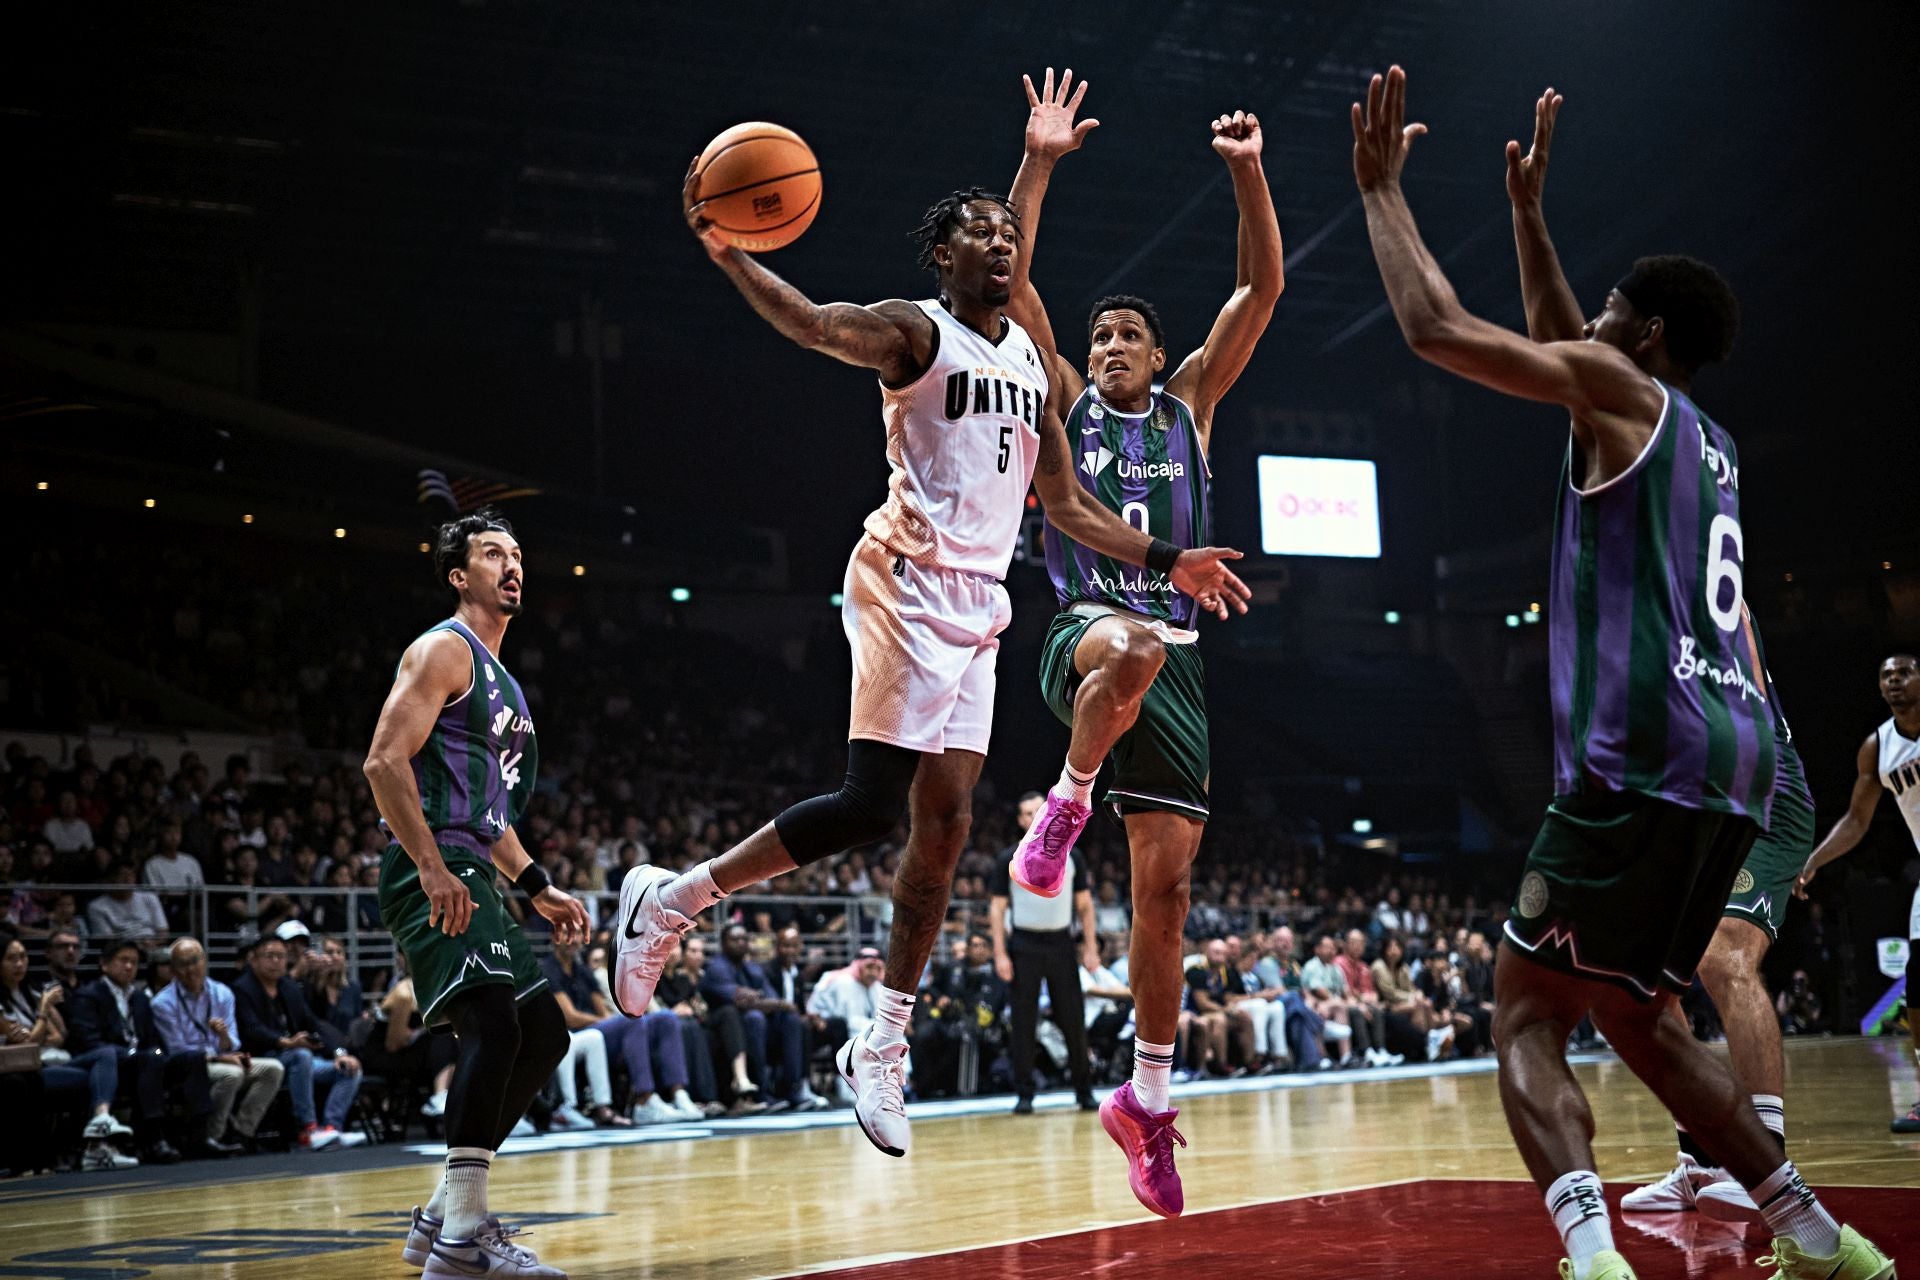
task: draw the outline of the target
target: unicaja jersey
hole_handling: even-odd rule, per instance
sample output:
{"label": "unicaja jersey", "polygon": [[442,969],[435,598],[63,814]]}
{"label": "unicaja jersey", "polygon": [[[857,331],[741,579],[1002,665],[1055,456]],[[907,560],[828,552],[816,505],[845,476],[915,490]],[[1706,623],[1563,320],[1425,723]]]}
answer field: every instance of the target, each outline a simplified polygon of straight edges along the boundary
{"label": "unicaja jersey", "polygon": [[1916,843],[1920,848],[1920,739],[1909,739],[1901,733],[1895,720],[1889,717],[1878,729],[1878,766],[1880,780],[1884,788],[1893,795]]}
{"label": "unicaja jersey", "polygon": [[1654,435],[1627,472],[1586,490],[1574,486],[1571,441],[1563,471],[1551,581],[1550,665],[1556,745],[1556,794],[1571,795],[1594,790],[1634,791],[1692,808],[1749,816],[1766,826],[1776,771],[1775,728],[1763,674],[1743,609],[1738,457],[1729,436],[1676,390],[1660,383],[1665,401]]}
{"label": "unicaja jersey", "polygon": [[[1209,470],[1190,406],[1163,391],[1155,392],[1145,413],[1124,414],[1103,403],[1091,386],[1078,397],[1067,418],[1066,433],[1076,461],[1075,477],[1098,501],[1139,530],[1185,550],[1205,545],[1210,537]],[[1191,628],[1197,611],[1194,599],[1175,589],[1168,575],[1103,556],[1063,536],[1049,521],[1043,530],[1047,564],[1061,607],[1085,600],[1119,607],[1184,628]]]}
{"label": "unicaja jersey", "polygon": [[492,845],[523,815],[534,785],[538,755],[533,721],[520,685],[470,629],[456,619],[447,619],[423,634],[447,631],[459,636],[469,648],[473,671],[468,689],[442,708],[427,739],[411,761],[426,820],[438,843],[455,844],[487,856]]}
{"label": "unicaja jersey", "polygon": [[937,300],[917,302],[935,325],[935,346],[926,372],[903,388],[881,387],[890,476],[888,501],[865,519],[865,530],[889,549],[920,563],[1002,579],[1006,574],[1017,541],[1036,458],[1048,380],[1042,354],[1024,328],[1007,318],[999,342],[991,341],[954,318]]}

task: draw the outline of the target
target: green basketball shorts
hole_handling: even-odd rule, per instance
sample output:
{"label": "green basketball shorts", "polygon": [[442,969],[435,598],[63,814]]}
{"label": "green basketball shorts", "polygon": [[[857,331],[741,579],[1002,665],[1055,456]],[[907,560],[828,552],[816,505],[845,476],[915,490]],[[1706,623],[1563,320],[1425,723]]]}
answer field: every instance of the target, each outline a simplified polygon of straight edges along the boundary
{"label": "green basketball shorts", "polygon": [[466,885],[474,907],[467,930],[453,937],[428,922],[431,905],[420,885],[417,867],[402,847],[395,842],[384,852],[377,896],[381,918],[407,960],[425,1025],[446,1024],[448,999],[467,989],[490,984],[512,985],[516,1000],[524,1000],[547,986],[525,933],[508,912],[496,885],[496,871],[490,861],[461,846],[439,845],[441,854],[450,871]]}
{"label": "green basketball shorts", "polygon": [[1636,793],[1602,793],[1558,798],[1550,807],[1532,849],[1505,930],[1509,943],[1538,963],[1578,977],[1611,983],[1647,1002],[1662,990],[1686,991],[1727,906],[1735,880],[1758,833],[1758,825],[1745,817],[1687,808]]}
{"label": "green basketball shorts", "polygon": [[1777,941],[1793,894],[1794,885],[1816,842],[1815,816],[1797,752],[1784,749],[1779,753],[1779,780],[1772,805],[1770,828],[1757,838],[1735,881],[1723,915],[1748,921],[1766,932],[1770,943]]}
{"label": "green basketball shorts", "polygon": [[[1210,759],[1203,664],[1196,644],[1167,644],[1164,663],[1145,696],[1136,723],[1116,743],[1110,755],[1115,769],[1103,799],[1119,812],[1168,811],[1205,821],[1209,817],[1208,794]],[[1047,704],[1064,724],[1072,725],[1075,698],[1081,683],[1073,657],[1088,628],[1104,616],[1062,612],[1053,620],[1043,646],[1040,671],[1041,688]]]}

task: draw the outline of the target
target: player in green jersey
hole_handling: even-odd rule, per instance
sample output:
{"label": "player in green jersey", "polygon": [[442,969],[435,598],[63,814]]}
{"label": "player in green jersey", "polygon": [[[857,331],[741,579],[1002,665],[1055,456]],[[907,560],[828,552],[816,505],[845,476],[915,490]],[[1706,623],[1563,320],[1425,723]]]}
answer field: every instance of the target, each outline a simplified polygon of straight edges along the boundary
{"label": "player in green jersey", "polygon": [[1351,110],[1354,170],[1378,267],[1402,335],[1421,358],[1507,395],[1566,407],[1572,418],[1554,567],[1552,684],[1556,725],[1556,798],[1529,859],[1498,966],[1495,1022],[1502,1100],[1513,1136],[1567,1247],[1562,1280],[1628,1280],[1634,1273],[1614,1245],[1592,1153],[1593,1114],[1564,1057],[1567,1036],[1589,1014],[1627,1064],[1754,1198],[1774,1240],[1775,1280],[1891,1280],[1894,1265],[1859,1234],[1834,1222],[1758,1118],[1729,1069],[1667,1016],[1673,989],[1689,981],[1773,797],[1773,729],[1760,662],[1739,595],[1738,465],[1728,437],[1687,398],[1694,373],[1730,349],[1738,309],[1716,272],[1690,259],[1641,259],[1575,341],[1536,343],[1468,314],[1420,236],[1399,181],[1411,145],[1426,126],[1405,123],[1405,73],[1396,65]]}
{"label": "player in green jersey", "polygon": [[[1011,878],[1043,897],[1060,893],[1070,849],[1090,816],[1094,778],[1110,754],[1115,766],[1105,797],[1123,816],[1131,855],[1133,914],[1129,976],[1138,1022],[1133,1077],[1100,1107],[1103,1124],[1128,1155],[1131,1185],[1144,1207],[1161,1216],[1177,1216],[1183,1208],[1168,1087],[1183,986],[1180,961],[1190,872],[1208,816],[1208,726],[1195,601],[1158,573],[1121,564],[1066,535],[1048,522],[1046,556],[1061,610],[1049,630],[1040,678],[1048,705],[1072,730],[1062,772],[1012,859]],[[1040,89],[1023,77],[1030,109],[1021,166],[1010,195],[1022,219],[1028,250],[1015,260],[1009,313],[1053,351],[1051,373],[1071,403],[1065,427],[1078,461],[1074,478],[1103,505],[1151,535],[1187,548],[1206,544],[1210,531],[1208,450],[1216,407],[1246,368],[1284,286],[1282,236],[1262,163],[1263,137],[1257,117],[1241,110],[1211,121],[1211,146],[1228,168],[1238,213],[1236,283],[1203,343],[1156,389],[1168,361],[1160,319],[1147,301],[1127,294],[1101,299],[1090,316],[1086,365],[1078,369],[1055,348],[1050,319],[1029,274],[1045,195],[1055,163],[1079,146],[1098,121],[1074,121],[1088,86],[1049,68]]]}
{"label": "player in green jersey", "polygon": [[532,711],[498,655],[509,620],[521,610],[524,574],[520,547],[506,521],[484,510],[442,525],[435,542],[435,569],[459,598],[454,614],[409,645],[379,719],[364,770],[393,843],[384,855],[380,891],[381,917],[407,958],[424,1016],[430,1024],[452,1024],[459,1058],[446,1105],[447,1162],[439,1187],[425,1209],[416,1208],[403,1256],[427,1276],[564,1277],[510,1240],[487,1206],[487,1179],[493,1155],[568,1051],[566,1024],[519,926],[509,915],[495,883],[496,870],[523,890],[560,940],[584,941],[591,927],[583,905],[549,881],[513,830],[532,791],[537,758]]}

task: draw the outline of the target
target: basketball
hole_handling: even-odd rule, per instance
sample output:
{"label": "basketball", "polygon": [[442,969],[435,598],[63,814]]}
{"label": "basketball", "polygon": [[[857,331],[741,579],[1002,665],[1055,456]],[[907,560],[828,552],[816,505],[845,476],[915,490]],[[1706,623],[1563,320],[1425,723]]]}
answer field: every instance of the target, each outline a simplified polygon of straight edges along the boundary
{"label": "basketball", "polygon": [[756,253],[779,249],[800,237],[818,213],[822,187],[817,162],[811,149],[797,134],[781,126],[764,122],[747,122],[729,128],[713,139],[698,158],[695,211],[711,221],[734,247]]}

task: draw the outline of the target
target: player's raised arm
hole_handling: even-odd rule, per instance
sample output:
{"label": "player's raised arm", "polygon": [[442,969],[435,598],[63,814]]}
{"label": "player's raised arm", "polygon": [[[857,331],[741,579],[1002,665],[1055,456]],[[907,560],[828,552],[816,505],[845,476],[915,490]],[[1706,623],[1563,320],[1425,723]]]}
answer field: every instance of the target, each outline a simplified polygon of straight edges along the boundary
{"label": "player's raised arm", "polygon": [[1284,285],[1284,250],[1272,197],[1262,166],[1263,136],[1256,115],[1238,110],[1212,121],[1213,148],[1229,166],[1238,212],[1236,286],[1201,347],[1189,356],[1168,382],[1168,391],[1186,401],[1193,409],[1203,448],[1210,442],[1213,409],[1243,371],[1266,328]]}
{"label": "player's raised arm", "polygon": [[908,301],[893,299],[866,306],[840,302],[819,304],[760,264],[753,256],[726,244],[708,219],[693,211],[697,174],[697,157],[683,184],[683,208],[689,223],[710,257],[732,281],[754,309],[778,331],[802,347],[819,351],[854,366],[875,369],[888,384],[904,385],[925,370],[932,353],[933,325],[928,317]]}
{"label": "player's raised arm", "polygon": [[1566,278],[1546,228],[1542,200],[1551,141],[1563,97],[1549,86],[1535,104],[1535,128],[1531,146],[1523,157],[1518,141],[1506,142],[1506,185],[1511,204],[1522,292],[1530,337],[1536,342],[1577,341],[1583,337],[1584,317]]}
{"label": "player's raised arm", "polygon": [[1033,485],[1045,508],[1048,519],[1063,536],[1101,554],[1168,574],[1176,587],[1194,598],[1201,608],[1225,620],[1230,609],[1245,614],[1251,591],[1224,563],[1242,557],[1237,550],[1213,547],[1182,550],[1161,539],[1153,538],[1115,515],[1084,489],[1073,477],[1071,448],[1064,430],[1061,401],[1065,392],[1057,384],[1051,389],[1042,419],[1038,456],[1033,476]]}
{"label": "player's raised arm", "polygon": [[1373,76],[1365,107],[1353,104],[1354,164],[1375,256],[1396,318],[1410,347],[1425,360],[1489,387],[1520,398],[1562,405],[1574,413],[1576,438],[1587,449],[1599,435],[1645,441],[1660,412],[1664,397],[1657,384],[1620,350],[1604,343],[1572,342],[1535,343],[1467,312],[1420,236],[1401,188],[1400,175],[1413,140],[1426,132],[1426,125],[1405,123],[1405,73],[1396,65],[1386,76]]}
{"label": "player's raised arm", "polygon": [[1807,886],[1822,867],[1852,851],[1867,833],[1882,790],[1879,775],[1879,739],[1877,733],[1867,736],[1856,756],[1857,773],[1847,810],[1810,855],[1795,884],[1794,895],[1805,899]]}
{"label": "player's raised arm", "polygon": [[1089,132],[1100,124],[1097,119],[1073,121],[1089,86],[1084,80],[1074,90],[1072,69],[1067,67],[1056,89],[1053,69],[1047,68],[1042,88],[1037,91],[1029,75],[1022,77],[1030,112],[1024,135],[1023,160],[1009,194],[1009,201],[1020,220],[1021,246],[1014,259],[1008,315],[1027,330],[1042,349],[1052,353],[1053,376],[1068,383],[1069,399],[1085,388],[1079,371],[1059,354],[1048,316],[1030,277],[1042,207],[1055,163],[1063,156],[1079,148]]}
{"label": "player's raised arm", "polygon": [[468,647],[451,631],[433,631],[415,640],[402,657],[397,677],[379,717],[363,770],[382,818],[418,869],[419,881],[430,902],[429,922],[451,937],[466,931],[474,902],[458,879],[447,869],[426,819],[411,762],[426,742],[444,705],[467,689],[474,675]]}

